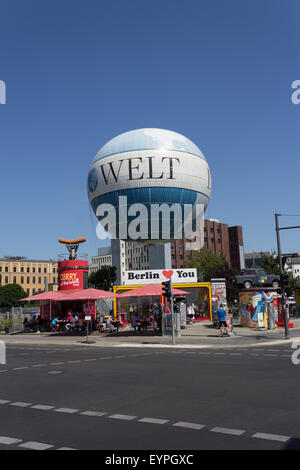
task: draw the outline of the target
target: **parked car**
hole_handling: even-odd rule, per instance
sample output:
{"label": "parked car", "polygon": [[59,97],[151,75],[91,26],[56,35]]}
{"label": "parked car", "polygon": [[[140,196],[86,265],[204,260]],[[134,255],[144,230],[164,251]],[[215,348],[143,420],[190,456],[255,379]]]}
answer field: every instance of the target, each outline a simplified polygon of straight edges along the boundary
{"label": "parked car", "polygon": [[234,278],[237,285],[249,289],[252,287],[269,287],[280,288],[280,275],[275,275],[267,274],[264,270],[260,269],[244,269]]}

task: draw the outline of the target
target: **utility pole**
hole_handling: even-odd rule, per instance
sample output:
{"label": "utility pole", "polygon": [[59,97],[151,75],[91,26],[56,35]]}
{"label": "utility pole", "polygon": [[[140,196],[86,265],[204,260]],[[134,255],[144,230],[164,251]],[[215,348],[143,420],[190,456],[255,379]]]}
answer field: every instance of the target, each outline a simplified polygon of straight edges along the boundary
{"label": "utility pole", "polygon": [[280,281],[282,296],[282,306],[284,313],[284,319],[285,335],[285,339],[289,339],[290,338],[289,334],[288,317],[287,310],[285,306],[285,286],[283,282],[283,274],[282,257],[281,250],[280,237],[279,230],[280,230],[278,222],[278,216],[282,215],[280,214],[275,214],[275,221],[276,231],[277,241],[278,255],[280,271]]}

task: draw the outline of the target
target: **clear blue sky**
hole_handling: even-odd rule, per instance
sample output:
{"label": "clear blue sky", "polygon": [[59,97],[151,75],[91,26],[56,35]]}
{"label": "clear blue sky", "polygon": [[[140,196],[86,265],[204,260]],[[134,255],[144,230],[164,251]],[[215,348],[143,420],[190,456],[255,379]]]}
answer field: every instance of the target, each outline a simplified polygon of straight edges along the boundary
{"label": "clear blue sky", "polygon": [[[105,142],[119,133],[136,128],[155,127],[170,129],[186,135],[201,149],[208,161],[212,172],[212,197],[206,215],[232,225],[242,225],[246,251],[275,249],[274,212],[300,214],[299,193],[300,158],[300,107],[291,103],[291,82],[300,78],[299,33],[300,4],[298,0],[189,0],[183,1],[169,0],[0,0],[0,78],[7,84],[7,105],[0,105],[1,205],[1,234],[0,255],[23,255],[33,258],[54,258],[65,249],[56,241],[60,237],[71,238],[85,235],[88,240],[83,250],[92,256],[100,245],[95,233],[96,219],[89,207],[86,191],[87,173],[93,157]],[[300,251],[300,231],[282,232],[283,251]],[[300,224],[300,218],[282,219],[283,224]]]}

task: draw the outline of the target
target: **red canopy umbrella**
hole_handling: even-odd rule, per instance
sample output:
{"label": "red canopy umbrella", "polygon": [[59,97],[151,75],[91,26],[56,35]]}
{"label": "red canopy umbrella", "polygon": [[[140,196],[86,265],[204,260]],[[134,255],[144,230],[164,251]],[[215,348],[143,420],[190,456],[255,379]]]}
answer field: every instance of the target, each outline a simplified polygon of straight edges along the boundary
{"label": "red canopy umbrella", "polygon": [[91,289],[81,289],[66,291],[50,291],[35,295],[30,296],[19,300],[21,301],[44,300],[66,301],[69,300],[92,300],[102,298],[112,298],[116,297],[116,294],[107,291],[95,289],[89,288]]}
{"label": "red canopy umbrella", "polygon": [[30,296],[19,300],[20,301],[25,301],[44,300],[61,300],[66,296],[65,293],[64,293],[60,291],[49,291],[35,295]]}
{"label": "red canopy umbrella", "polygon": [[108,291],[97,289],[91,288],[87,288],[89,289],[83,289],[75,291],[74,291],[70,294],[69,294],[67,298],[61,300],[91,300],[107,298],[113,298],[117,297],[117,294]]}
{"label": "red canopy umbrella", "polygon": [[[140,296],[161,296],[163,292],[162,290],[162,286],[158,284],[153,284],[151,285],[145,285],[141,287],[133,289],[117,295],[117,298],[129,297]],[[174,288],[173,289],[173,294],[176,295],[185,295],[190,293],[188,292],[184,291]]]}

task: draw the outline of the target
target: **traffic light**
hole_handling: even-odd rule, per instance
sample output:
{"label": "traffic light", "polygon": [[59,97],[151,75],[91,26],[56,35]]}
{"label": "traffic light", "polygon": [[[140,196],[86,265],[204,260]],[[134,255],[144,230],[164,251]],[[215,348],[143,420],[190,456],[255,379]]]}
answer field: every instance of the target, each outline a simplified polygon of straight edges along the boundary
{"label": "traffic light", "polygon": [[281,288],[284,292],[285,291],[289,288],[289,275],[286,273],[284,273],[280,275],[280,278]]}
{"label": "traffic light", "polygon": [[162,290],[162,295],[169,299],[171,298],[171,281],[169,280],[170,281],[162,282],[163,287]]}

